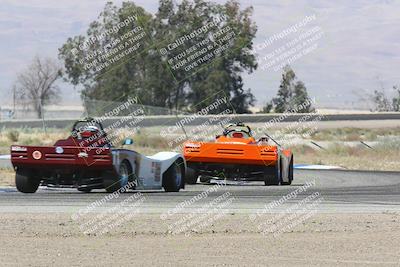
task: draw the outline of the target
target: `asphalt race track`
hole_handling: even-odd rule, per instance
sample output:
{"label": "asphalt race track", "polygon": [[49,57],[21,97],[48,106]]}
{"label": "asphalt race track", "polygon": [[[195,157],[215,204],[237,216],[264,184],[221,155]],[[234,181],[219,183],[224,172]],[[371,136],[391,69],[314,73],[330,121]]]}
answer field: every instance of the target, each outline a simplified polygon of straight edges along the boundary
{"label": "asphalt race track", "polygon": [[[363,121],[373,121],[378,122],[386,120],[393,120],[395,121],[400,119],[400,114],[397,112],[381,112],[377,113],[331,114],[326,114],[317,121],[332,121],[336,123],[339,121],[349,121],[353,124]],[[257,123],[266,122],[280,116],[279,114],[236,114],[232,115],[224,115],[218,116],[220,122],[229,117],[232,117],[245,123]],[[185,116],[163,115],[159,115],[155,116],[147,116],[140,124],[141,127],[146,127],[158,125],[169,126],[175,125],[179,119],[183,118]],[[0,121],[0,127],[9,128],[18,128],[22,127],[35,128],[43,128],[43,119],[31,119],[29,120],[12,120]],[[72,126],[76,119],[46,119],[46,126],[53,128],[64,128]],[[306,114],[291,114],[283,119],[283,122],[290,122],[297,121]],[[186,125],[202,125],[205,120],[209,120],[207,115],[205,116],[200,116],[199,119],[192,121]],[[116,117],[110,117],[103,121],[107,125],[112,124],[120,118]],[[313,120],[314,118],[319,116],[319,114],[310,113],[310,120]]]}
{"label": "asphalt race track", "polygon": [[[265,186],[260,182],[251,182],[243,184],[232,183],[221,187],[216,191],[186,207],[183,212],[198,208],[229,191],[234,198],[233,202],[226,208],[235,213],[250,213],[260,209],[271,202],[276,201],[307,183],[315,182],[315,185],[298,194],[277,207],[273,212],[277,212],[295,204],[311,194],[318,192],[321,202],[316,208],[320,212],[334,213],[359,212],[367,213],[376,212],[400,212],[400,172],[380,172],[358,171],[326,170],[296,170],[294,183],[290,186]],[[104,192],[100,190],[90,193],[81,193],[74,189],[61,189],[41,187],[35,194],[21,194],[14,188],[0,188],[0,212],[75,212],[106,196]],[[188,185],[185,190],[177,193],[166,193],[162,191],[144,191],[145,200],[141,206],[141,212],[148,213],[155,213],[164,212],[174,207],[185,200],[189,200],[213,186],[212,184]],[[102,208],[112,206],[133,195],[134,191],[121,194],[118,198],[110,200]]]}

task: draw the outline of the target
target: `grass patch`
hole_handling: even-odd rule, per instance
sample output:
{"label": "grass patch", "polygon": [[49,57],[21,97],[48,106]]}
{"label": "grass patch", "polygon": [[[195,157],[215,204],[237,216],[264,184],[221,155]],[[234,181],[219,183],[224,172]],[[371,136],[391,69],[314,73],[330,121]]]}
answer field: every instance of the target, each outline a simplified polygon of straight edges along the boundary
{"label": "grass patch", "polygon": [[6,135],[7,139],[11,142],[17,142],[19,139],[19,132],[16,130],[10,130],[8,131],[7,131]]}
{"label": "grass patch", "polygon": [[[400,142],[391,136],[400,136],[400,127],[397,128],[379,129],[358,129],[360,128],[327,129],[319,130],[310,137],[316,141],[333,141],[333,145],[326,148],[326,150],[322,150],[306,145],[295,145],[290,147],[294,153],[296,163],[332,165],[336,165],[351,169],[376,170],[385,170],[400,171]],[[0,129],[0,154],[9,154],[11,144],[27,145],[50,146],[60,139],[66,139],[69,135],[69,129],[47,129],[46,134],[40,129],[21,128],[21,129],[3,129]],[[178,136],[174,137],[163,138],[159,133],[160,128],[148,127],[150,128],[143,128],[134,133],[127,131],[121,131],[120,139],[131,136],[134,140],[134,146],[127,147],[145,155],[151,155],[161,151],[176,151],[185,140]],[[377,141],[380,143],[373,150],[366,147],[361,144],[354,146],[346,146],[340,143],[342,141],[361,141]],[[4,171],[9,177],[12,170]],[[115,143],[116,147],[120,147],[120,144]]]}
{"label": "grass patch", "polygon": [[13,169],[11,168],[0,168],[0,186],[15,186],[15,173]]}
{"label": "grass patch", "polygon": [[400,171],[400,144],[397,142],[385,142],[373,149],[369,149],[361,145],[352,147],[339,144],[335,144],[330,146],[324,150],[315,150],[306,145],[299,145],[292,148],[295,158],[295,163],[330,165],[340,166],[347,169],[362,170],[371,170]]}
{"label": "grass patch", "polygon": [[169,148],[168,143],[169,140],[167,140],[159,135],[151,135],[146,133],[146,131],[142,130],[133,137],[136,146],[146,148],[152,148],[167,149]]}
{"label": "grass patch", "polygon": [[316,141],[373,141],[377,140],[378,136],[400,136],[400,127],[395,128],[370,129],[352,128],[346,128],[326,129],[318,130],[311,134],[311,138]]}
{"label": "grass patch", "polygon": [[25,145],[31,145],[46,146],[53,145],[57,140],[67,138],[69,134],[69,131],[64,129],[48,129],[45,134],[42,129],[34,128],[35,129],[25,128],[18,129],[4,129],[0,131],[0,154],[10,154],[10,146],[14,144]]}

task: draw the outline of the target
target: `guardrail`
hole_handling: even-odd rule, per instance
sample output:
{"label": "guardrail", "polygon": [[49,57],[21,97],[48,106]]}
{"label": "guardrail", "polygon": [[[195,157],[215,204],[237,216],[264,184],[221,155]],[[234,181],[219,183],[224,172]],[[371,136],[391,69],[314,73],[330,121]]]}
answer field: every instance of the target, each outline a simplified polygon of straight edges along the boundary
{"label": "guardrail", "polygon": [[[400,120],[400,113],[372,113],[364,114],[366,113],[358,114],[316,114],[318,113],[306,114],[297,114],[285,115],[284,119],[281,114],[249,114],[227,115],[215,115],[218,117],[218,121],[226,119],[230,117],[234,121],[240,121],[246,123],[264,123],[274,119],[282,118],[281,122],[290,122],[297,121],[302,117],[306,115],[310,116],[308,120],[312,120],[315,118],[320,117],[319,121],[354,121],[377,120]],[[170,126],[175,125],[182,119],[191,115],[181,116],[161,115],[159,116],[147,116],[140,122],[140,126],[144,127],[155,126]],[[22,127],[35,128],[43,128],[43,121],[39,119],[33,120],[18,120],[0,121],[0,128],[18,128]],[[49,128],[66,128],[72,126],[76,119],[53,119],[45,121],[45,126]],[[195,120],[185,123],[185,126],[195,125],[199,125],[208,120],[209,116],[198,116]],[[104,122],[105,126],[121,119],[121,117],[109,117]],[[126,126],[122,122],[121,127]]]}

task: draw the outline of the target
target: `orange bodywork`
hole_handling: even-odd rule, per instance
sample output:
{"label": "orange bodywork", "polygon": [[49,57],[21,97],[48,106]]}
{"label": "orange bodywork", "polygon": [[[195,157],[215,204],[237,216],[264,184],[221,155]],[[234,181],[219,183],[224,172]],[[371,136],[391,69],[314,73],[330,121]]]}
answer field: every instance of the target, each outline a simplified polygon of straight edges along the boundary
{"label": "orange bodywork", "polygon": [[223,136],[219,136],[215,142],[197,142],[189,141],[184,144],[184,156],[187,162],[217,163],[228,164],[237,164],[260,165],[274,166],[276,164],[278,157],[278,147],[270,145],[266,143],[257,143],[253,137],[245,138],[238,138]]}

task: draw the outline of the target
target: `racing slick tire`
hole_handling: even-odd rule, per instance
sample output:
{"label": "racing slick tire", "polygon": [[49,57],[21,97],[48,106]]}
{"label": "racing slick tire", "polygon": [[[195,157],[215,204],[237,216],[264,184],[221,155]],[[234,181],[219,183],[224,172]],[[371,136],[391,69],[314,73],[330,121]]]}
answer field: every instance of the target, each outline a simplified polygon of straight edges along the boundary
{"label": "racing slick tire", "polygon": [[115,173],[111,171],[105,171],[102,176],[103,176],[103,184],[105,189],[108,193],[112,193],[117,191],[128,184],[129,179],[132,174],[132,169],[128,161],[126,160],[125,160],[121,162],[119,169],[118,175],[115,175]]}
{"label": "racing slick tire", "polygon": [[274,170],[272,175],[268,174],[264,174],[264,182],[265,186],[278,185],[280,185],[279,184],[281,180],[281,170],[280,161],[278,161],[275,165]]}
{"label": "racing slick tire", "polygon": [[38,179],[32,175],[28,174],[29,172],[25,170],[18,169],[16,172],[15,181],[17,190],[23,193],[34,193],[36,192],[38,188],[40,183],[40,179]]}
{"label": "racing slick tire", "polygon": [[90,188],[78,187],[77,190],[81,192],[88,193],[90,193],[92,189]]}
{"label": "racing slick tire", "polygon": [[195,169],[187,167],[185,178],[185,183],[188,184],[196,184],[198,179],[198,173]]}
{"label": "racing slick tire", "polygon": [[281,181],[281,185],[291,185],[291,184],[293,180],[293,156],[292,156],[289,164],[288,175],[288,182]]}
{"label": "racing slick tire", "polygon": [[183,184],[185,180],[185,167],[182,159],[177,159],[167,170],[163,175],[163,186],[165,191],[168,192],[177,192],[181,189]]}

